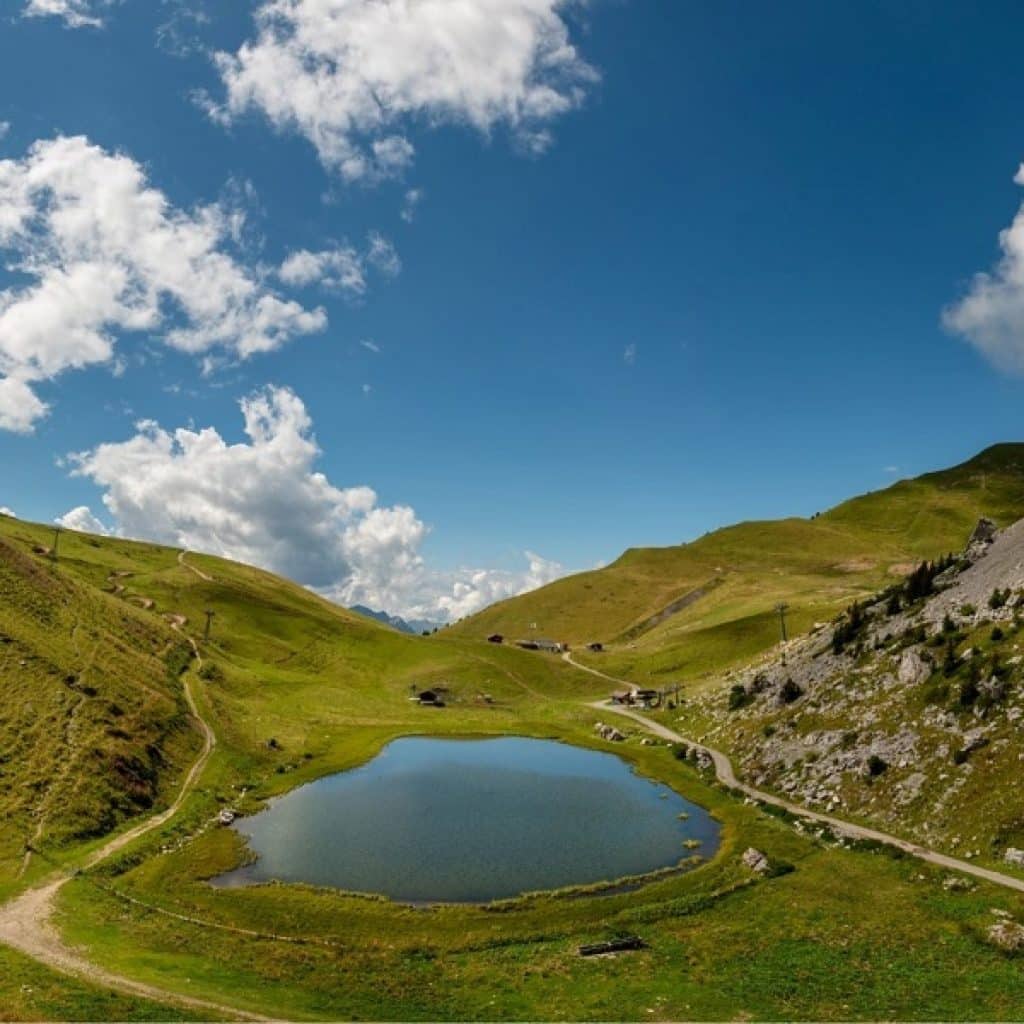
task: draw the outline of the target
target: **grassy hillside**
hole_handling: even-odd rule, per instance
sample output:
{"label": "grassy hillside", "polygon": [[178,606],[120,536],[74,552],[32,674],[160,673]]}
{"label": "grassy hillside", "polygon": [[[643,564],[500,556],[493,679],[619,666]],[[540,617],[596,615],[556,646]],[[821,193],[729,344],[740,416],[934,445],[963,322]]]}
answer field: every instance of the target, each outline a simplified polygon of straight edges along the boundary
{"label": "grassy hillside", "polygon": [[36,532],[9,519],[0,523],[0,814],[5,822],[0,834],[0,883],[21,871],[25,843],[53,847],[102,835],[125,820],[165,802],[200,744],[189,723],[178,674],[187,662],[187,646],[164,620],[81,582],[32,550]]}
{"label": "grassy hillside", "polygon": [[[545,719],[543,694],[587,692],[564,665],[452,639],[439,642],[402,634],[329,603],[297,585],[254,568],[153,545],[63,532],[56,560],[49,551],[54,530],[0,516],[0,780],[0,807],[9,825],[0,834],[0,891],[21,874],[26,843],[52,856],[112,831],[122,822],[167,803],[200,744],[187,712],[181,680],[193,657],[184,633],[202,641],[205,664],[198,682],[203,700],[218,725],[224,756],[216,767],[221,782],[213,801],[234,800],[240,788],[266,796],[330,769],[361,761],[389,737],[419,730],[501,732],[513,708],[523,705]],[[452,689],[443,716],[409,703],[410,690],[445,683]],[[203,641],[207,609],[214,613],[210,641]]]}
{"label": "grassy hillside", "polygon": [[815,518],[743,523],[715,531],[678,547],[631,549],[606,568],[569,577],[525,595],[495,605],[451,628],[453,635],[480,637],[498,631],[514,639],[534,632],[578,645],[597,639],[612,648],[600,661],[612,672],[660,681],[669,678],[691,679],[749,659],[779,639],[779,622],[773,606],[783,601],[789,604],[790,633],[801,632],[820,619],[827,619],[859,595],[870,593],[906,572],[915,561],[960,548],[979,517],[986,514],[1004,525],[1024,515],[1024,443],[993,446],[964,464],[853,499]]}
{"label": "grassy hillside", "polygon": [[[1018,963],[987,941],[992,908],[1024,918],[1024,899],[992,887],[950,892],[939,869],[824,843],[729,796],[663,744],[648,744],[637,729],[615,747],[595,738],[593,700],[607,685],[549,656],[489,645],[454,633],[430,638],[405,636],[322,601],[302,588],[254,568],[150,545],[65,533],[57,560],[33,550],[50,542],[50,529],[0,519],[9,599],[4,605],[7,646],[53,662],[22,685],[4,664],[0,751],[19,743],[19,756],[4,763],[9,801],[29,778],[57,778],[70,762],[67,797],[53,804],[40,846],[74,868],[94,831],[118,825],[142,804],[120,803],[117,818],[78,818],[95,788],[117,795],[111,757],[120,742],[147,750],[146,708],[166,765],[157,775],[154,806],[164,804],[198,744],[190,727],[175,729],[184,679],[217,734],[218,744],[181,812],[99,866],[77,874],[61,891],[57,923],[69,941],[106,969],[177,992],[288,1019],[438,1019],[1009,1018],[1024,1001],[1024,980]],[[708,864],[634,888],[542,894],[491,906],[412,907],[310,886],[271,884],[238,890],[213,888],[206,880],[246,857],[237,833],[211,824],[219,808],[254,810],[267,798],[312,778],[365,761],[393,736],[409,734],[534,734],[612,750],[710,810],[722,824],[722,847]],[[189,1017],[175,1009],[111,997],[0,950],[0,1019]],[[136,724],[119,738],[103,717],[75,716],[93,731],[38,729],[32,747],[20,740],[49,689],[64,699],[59,676],[87,670],[88,713],[117,701]],[[16,855],[34,824],[31,801],[22,809],[0,881],[0,896],[49,872],[49,861],[36,857],[21,880]],[[642,934],[648,949],[605,961],[580,958],[577,946],[623,932]],[[794,870],[771,877],[754,876],[740,858],[749,845]],[[446,708],[420,708],[408,700],[410,687],[449,685]],[[196,639],[203,666],[182,661],[181,631]],[[104,640],[77,653],[70,631]],[[206,610],[214,611],[210,640],[203,639]],[[811,558],[801,570],[810,582],[819,575]],[[68,711],[56,701],[50,717]]]}

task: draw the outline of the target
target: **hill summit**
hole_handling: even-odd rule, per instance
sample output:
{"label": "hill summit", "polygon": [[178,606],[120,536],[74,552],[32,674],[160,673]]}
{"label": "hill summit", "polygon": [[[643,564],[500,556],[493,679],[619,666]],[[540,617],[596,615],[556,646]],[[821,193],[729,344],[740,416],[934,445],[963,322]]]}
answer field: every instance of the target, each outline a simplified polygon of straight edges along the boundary
{"label": "hill summit", "polygon": [[711,532],[692,542],[670,547],[629,549],[608,567],[567,577],[532,592],[500,602],[452,627],[456,634],[479,637],[500,633],[512,639],[537,634],[575,645],[600,641],[609,651],[603,662],[616,673],[653,678],[702,676],[750,658],[779,640],[782,631],[781,604],[788,636],[796,634],[906,574],[918,561],[961,549],[978,519],[985,515],[1004,527],[1024,514],[1024,443],[1003,443],[988,448],[965,463],[853,498],[815,517],[743,522]]}

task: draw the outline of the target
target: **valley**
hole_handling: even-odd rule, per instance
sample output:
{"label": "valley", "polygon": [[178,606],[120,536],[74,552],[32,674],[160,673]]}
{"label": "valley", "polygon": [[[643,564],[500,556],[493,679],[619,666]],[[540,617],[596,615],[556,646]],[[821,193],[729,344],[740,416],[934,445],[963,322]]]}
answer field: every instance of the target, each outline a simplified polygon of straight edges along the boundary
{"label": "valley", "polygon": [[[1024,997],[1014,941],[1024,915],[1024,869],[1005,858],[1024,842],[1013,783],[1018,757],[1017,579],[1024,557],[1016,521],[1024,514],[1024,462],[1021,446],[1000,446],[957,468],[854,500],[812,520],[736,526],[679,548],[628,554],[608,569],[560,581],[426,637],[402,634],[259,569],[189,551],[64,531],[0,516],[3,826],[0,866],[0,1017],[384,1019],[600,1019],[762,1017],[1011,1018]],[[234,823],[308,783],[369,764],[401,737],[550,739],[615,756],[715,818],[718,847],[679,846],[679,868],[472,903],[403,901],[296,881],[218,888],[209,882],[252,859]],[[672,692],[632,721],[604,704],[611,690],[634,684]],[[529,622],[575,648],[567,658],[486,641],[493,632],[529,636]],[[636,935],[643,948],[606,957],[581,958],[580,945]],[[905,578],[917,564],[953,553],[956,558],[912,597]],[[993,536],[960,554],[981,517],[991,516]],[[790,639],[780,647],[775,603],[787,602]],[[614,719],[625,739],[605,740],[594,725]],[[15,927],[19,907],[31,909],[29,931]],[[604,651],[576,649],[599,639]],[[416,695],[441,694],[435,707]]]}

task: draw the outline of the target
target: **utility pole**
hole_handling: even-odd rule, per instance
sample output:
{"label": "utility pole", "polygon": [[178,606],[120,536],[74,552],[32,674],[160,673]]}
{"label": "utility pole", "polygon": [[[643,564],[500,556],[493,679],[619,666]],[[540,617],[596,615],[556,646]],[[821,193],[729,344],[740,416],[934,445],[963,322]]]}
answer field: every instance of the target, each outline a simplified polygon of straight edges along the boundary
{"label": "utility pole", "polygon": [[788,604],[784,602],[780,602],[774,607],[779,616],[780,624],[781,642],[784,643],[788,640],[786,626],[785,615],[789,608]]}
{"label": "utility pole", "polygon": [[62,531],[60,525],[55,528],[52,553],[54,560],[57,560],[58,554],[59,539]]}
{"label": "utility pole", "polygon": [[214,610],[207,609],[205,612],[206,620],[204,632],[204,643],[209,641],[211,626],[211,621],[215,614]]}

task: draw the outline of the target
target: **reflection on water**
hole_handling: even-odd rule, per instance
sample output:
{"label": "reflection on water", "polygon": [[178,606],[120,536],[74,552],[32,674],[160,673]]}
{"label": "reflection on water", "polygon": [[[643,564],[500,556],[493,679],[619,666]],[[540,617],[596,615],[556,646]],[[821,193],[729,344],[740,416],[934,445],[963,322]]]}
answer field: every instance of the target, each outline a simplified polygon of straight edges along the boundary
{"label": "reflection on water", "polygon": [[[486,901],[532,891],[608,880],[670,866],[694,852],[710,857],[718,844],[718,826],[707,813],[662,785],[637,775],[618,757],[549,741],[511,737],[485,740],[398,739],[363,767],[320,779],[272,802],[263,812],[234,824],[259,859],[220,878],[215,884],[230,886],[277,879],[385,895],[403,901]],[[695,851],[682,846],[687,839],[702,841]]]}

